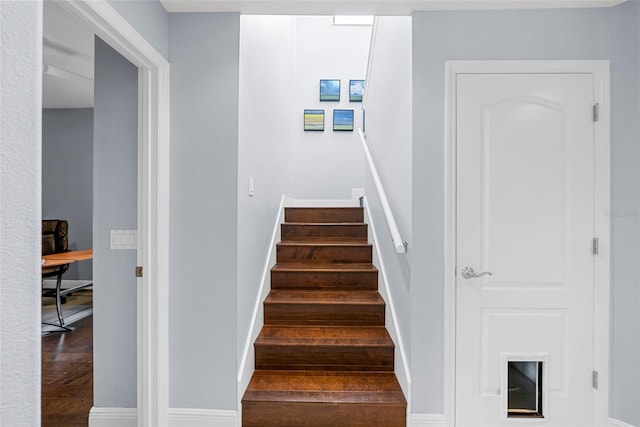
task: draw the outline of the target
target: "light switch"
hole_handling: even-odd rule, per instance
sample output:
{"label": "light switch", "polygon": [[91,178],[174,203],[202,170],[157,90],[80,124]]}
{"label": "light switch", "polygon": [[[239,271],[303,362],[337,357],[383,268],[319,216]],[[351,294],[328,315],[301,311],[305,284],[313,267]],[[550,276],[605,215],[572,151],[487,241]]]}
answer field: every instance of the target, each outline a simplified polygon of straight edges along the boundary
{"label": "light switch", "polygon": [[137,230],[111,230],[110,235],[110,248],[113,250],[137,250]]}
{"label": "light switch", "polygon": [[249,196],[253,196],[254,194],[254,180],[252,176],[249,176]]}

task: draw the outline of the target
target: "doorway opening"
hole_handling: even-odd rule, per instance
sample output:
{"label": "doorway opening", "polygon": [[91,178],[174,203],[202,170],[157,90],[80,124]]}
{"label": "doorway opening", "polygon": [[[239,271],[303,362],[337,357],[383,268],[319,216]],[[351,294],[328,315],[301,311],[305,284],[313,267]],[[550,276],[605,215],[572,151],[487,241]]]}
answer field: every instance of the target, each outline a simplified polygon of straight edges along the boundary
{"label": "doorway opening", "polygon": [[[132,314],[131,325],[135,331],[128,353],[136,360],[127,374],[138,385],[132,400],[136,407],[138,422],[142,425],[165,425],[168,402],[168,320],[168,292],[169,174],[169,65],[166,59],[152,46],[105,0],[79,1],[64,0],[55,3],[87,26],[107,45],[135,67],[134,76],[138,79],[132,91],[138,95],[133,110],[135,125],[134,145],[138,155],[132,159],[136,169],[134,177],[127,182],[127,187],[134,192],[135,220],[133,228],[137,228],[137,253],[134,257],[136,266],[144,266],[144,277],[136,277],[132,286],[135,297],[126,302],[130,306],[125,310]],[[102,214],[118,213],[118,206],[111,206]],[[101,413],[94,414],[95,406],[91,411],[90,419],[99,418]],[[109,233],[103,237],[109,251]],[[122,273],[133,278],[135,272],[131,270]],[[117,300],[107,304],[118,305],[123,302]],[[96,346],[96,355],[102,351]],[[130,162],[131,157],[124,161]]]}

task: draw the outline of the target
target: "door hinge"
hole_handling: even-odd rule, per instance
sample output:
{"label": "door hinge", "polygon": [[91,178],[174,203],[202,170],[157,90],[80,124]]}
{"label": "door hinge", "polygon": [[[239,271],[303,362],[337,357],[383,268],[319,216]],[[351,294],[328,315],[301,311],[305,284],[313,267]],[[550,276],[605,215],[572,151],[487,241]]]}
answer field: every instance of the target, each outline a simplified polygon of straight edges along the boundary
{"label": "door hinge", "polygon": [[598,372],[594,370],[593,372],[592,370],[592,387],[597,390],[598,388]]}
{"label": "door hinge", "polygon": [[600,113],[600,108],[599,103],[595,103],[593,106],[593,122],[597,122],[599,121]]}
{"label": "door hinge", "polygon": [[592,241],[592,251],[593,255],[598,255],[599,253],[599,238],[595,237],[594,237]]}
{"label": "door hinge", "polygon": [[135,274],[136,278],[142,278],[143,276],[143,267],[141,266],[136,266],[135,270]]}

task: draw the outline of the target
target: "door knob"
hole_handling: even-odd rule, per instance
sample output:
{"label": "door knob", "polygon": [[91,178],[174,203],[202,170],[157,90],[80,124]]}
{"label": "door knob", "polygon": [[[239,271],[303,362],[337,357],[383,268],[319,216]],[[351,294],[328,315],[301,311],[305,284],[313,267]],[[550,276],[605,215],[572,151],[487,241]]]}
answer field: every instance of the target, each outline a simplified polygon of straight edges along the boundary
{"label": "door knob", "polygon": [[472,267],[466,266],[461,270],[461,274],[463,278],[468,279],[477,278],[486,275],[492,275],[492,273],[488,271],[477,273],[476,273]]}

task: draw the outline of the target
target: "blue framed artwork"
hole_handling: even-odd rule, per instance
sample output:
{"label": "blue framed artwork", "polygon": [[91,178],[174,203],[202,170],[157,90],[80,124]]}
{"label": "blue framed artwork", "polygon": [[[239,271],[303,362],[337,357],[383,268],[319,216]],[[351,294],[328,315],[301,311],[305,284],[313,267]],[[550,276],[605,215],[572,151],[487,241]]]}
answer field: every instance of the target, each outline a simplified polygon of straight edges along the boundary
{"label": "blue framed artwork", "polygon": [[340,80],[334,79],[329,79],[325,80],[320,80],[320,101],[325,101],[336,102],[340,101]]}
{"label": "blue framed artwork", "polygon": [[304,131],[324,131],[324,110],[320,109],[304,109]]}
{"label": "blue framed artwork", "polygon": [[354,131],[354,110],[335,109],[333,112],[333,131]]}
{"label": "blue framed artwork", "polygon": [[364,94],[365,86],[365,80],[349,80],[349,102],[362,102]]}

